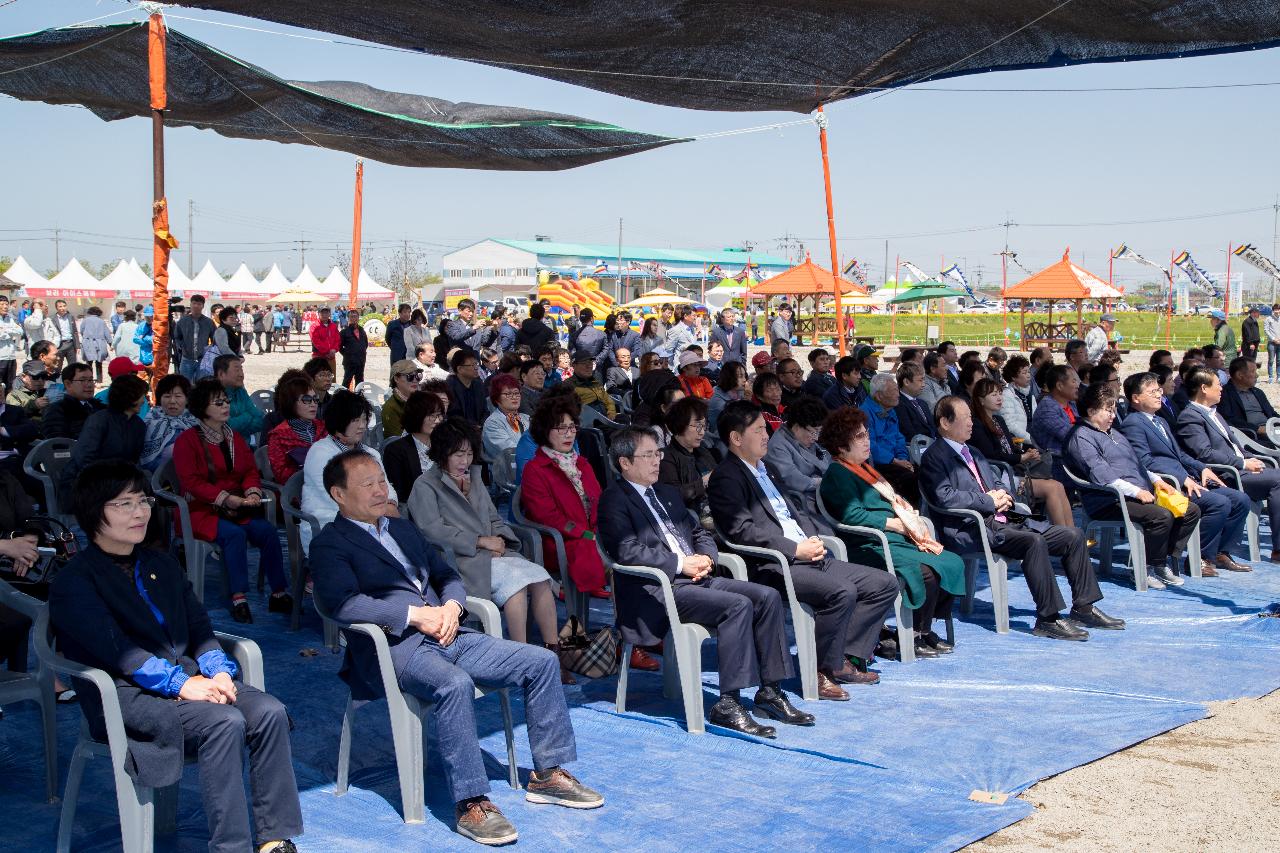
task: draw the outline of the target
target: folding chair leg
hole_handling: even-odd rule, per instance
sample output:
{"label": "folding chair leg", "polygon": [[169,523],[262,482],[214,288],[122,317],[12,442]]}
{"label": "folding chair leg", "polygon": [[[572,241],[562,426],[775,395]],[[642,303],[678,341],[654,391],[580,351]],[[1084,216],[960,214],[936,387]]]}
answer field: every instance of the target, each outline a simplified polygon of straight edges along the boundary
{"label": "folding chair leg", "polygon": [[340,631],[338,627],[326,619],[323,625],[323,642],[326,648],[333,652],[337,652],[340,647]]}
{"label": "folding chair leg", "polygon": [[668,639],[675,641],[670,644],[676,646],[676,663],[675,668],[681,690],[687,731],[691,734],[705,734],[704,705],[702,696],[700,655],[701,645],[696,635],[691,631],[681,631],[679,636],[668,635]]}
{"label": "folding chair leg", "polygon": [[337,775],[335,787],[335,795],[340,796],[346,794],[348,786],[352,732],[355,710],[355,700],[349,697],[344,713],[341,729],[337,767]]}
{"label": "folding chair leg", "polygon": [[1010,629],[1010,623],[1008,599],[1008,564],[1006,560],[998,558],[988,568],[991,585],[996,632],[1000,634],[1008,633]]}
{"label": "folding chair leg", "polygon": [[916,658],[914,651],[914,632],[913,625],[907,623],[913,619],[913,612],[905,607],[902,596],[900,592],[895,599],[894,608],[900,657],[901,663],[913,663]]}
{"label": "folding chair leg", "polygon": [[[663,680],[663,697],[670,700],[676,698],[680,690],[679,673],[678,674],[679,662],[677,642],[669,630],[664,640],[663,647],[662,676]],[[628,664],[630,658],[624,658],[623,663]]]}
{"label": "folding chair leg", "polygon": [[388,704],[391,721],[392,735],[402,800],[402,808],[405,824],[425,823],[425,759],[423,753],[423,731],[426,721],[411,711],[404,701],[397,702],[389,697]]}
{"label": "folding chair leg", "polygon": [[797,603],[791,607],[793,626],[797,648],[797,656],[802,690],[801,695],[803,699],[813,701],[818,699],[816,638],[814,617],[801,605]]}
{"label": "folding chair leg", "polygon": [[946,638],[946,642],[954,647],[955,643],[954,622],[952,615],[949,612],[945,620]]}
{"label": "folding chair leg", "polygon": [[971,615],[973,611],[973,603],[976,593],[976,586],[979,560],[976,556],[965,559],[965,570],[966,592],[960,606],[962,615],[967,616]]}
{"label": "folding chair leg", "polygon": [[622,653],[618,677],[615,701],[616,712],[622,713],[626,711],[627,692],[630,667],[629,663],[633,644],[624,642],[622,648]]}
{"label": "folding chair leg", "polygon": [[296,560],[291,559],[290,572],[290,585],[292,601],[289,630],[294,631],[299,630],[303,598],[305,593],[304,574],[300,559]]}
{"label": "folding chair leg", "polygon": [[514,739],[513,720],[509,691],[503,688],[499,693],[504,725],[508,764],[508,779],[510,786],[514,789],[520,789]]}
{"label": "folding chair leg", "polygon": [[1141,528],[1136,525],[1129,525],[1126,531],[1130,550],[1130,561],[1135,581],[1135,587],[1138,592],[1144,592],[1148,590],[1147,576],[1147,563],[1145,551],[1145,541]]}
{"label": "folding chair leg", "polygon": [[205,587],[206,549],[198,544],[192,543],[185,550],[187,577],[198,600],[204,602]]}
{"label": "folding chair leg", "polygon": [[1198,578],[1203,577],[1201,550],[1201,524],[1198,522],[1188,542],[1187,549],[1182,558],[1191,577]]}
{"label": "folding chair leg", "polygon": [[56,802],[56,791],[58,779],[55,706],[56,700],[53,685],[53,676],[49,670],[45,669],[39,674],[40,690],[39,697],[45,761],[46,791],[46,801],[50,803]]}
{"label": "folding chair leg", "polygon": [[154,789],[136,786],[124,771],[117,771],[116,776],[118,806],[121,829],[123,853],[153,853],[155,826],[155,816]]}
{"label": "folding chair leg", "polygon": [[[1259,534],[1261,503],[1254,503],[1246,520],[1246,529],[1251,563],[1261,561]],[[1273,545],[1273,551],[1279,538],[1280,531],[1272,531]]]}
{"label": "folding chair leg", "polygon": [[69,853],[71,837],[80,788],[84,773],[85,766],[92,756],[79,742],[71,757],[59,822],[56,844],[56,853]]}

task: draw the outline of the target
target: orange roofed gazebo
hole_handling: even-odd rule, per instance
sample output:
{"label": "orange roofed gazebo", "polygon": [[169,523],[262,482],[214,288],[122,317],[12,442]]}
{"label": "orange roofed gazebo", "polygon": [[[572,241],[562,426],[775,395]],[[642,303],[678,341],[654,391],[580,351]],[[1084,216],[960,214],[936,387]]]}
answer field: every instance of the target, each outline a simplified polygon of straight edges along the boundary
{"label": "orange roofed gazebo", "polygon": [[[817,346],[819,304],[821,296],[835,293],[835,281],[839,281],[841,295],[853,294],[866,295],[868,291],[858,284],[842,277],[837,279],[830,271],[814,263],[807,254],[804,262],[764,281],[751,288],[746,295],[750,297],[762,297],[778,295],[793,295],[797,303],[802,296],[812,296],[814,300],[814,321],[812,329],[812,345]],[[841,337],[838,317],[835,335],[838,341]],[[797,339],[802,340],[802,331],[797,321]]]}
{"label": "orange roofed gazebo", "polygon": [[[1070,261],[1068,248],[1064,253],[1062,259],[1003,291],[1002,300],[1020,299],[1021,347],[1025,352],[1028,340],[1035,342],[1043,341],[1047,345],[1082,337],[1082,305],[1085,300],[1095,299],[1104,301],[1122,297],[1123,293],[1110,285],[1104,280]],[[1049,317],[1047,323],[1032,322],[1029,327],[1025,320],[1026,304],[1028,299],[1044,299],[1049,301]],[[1077,307],[1076,323],[1053,324],[1053,307],[1055,302],[1063,300],[1074,301]]]}

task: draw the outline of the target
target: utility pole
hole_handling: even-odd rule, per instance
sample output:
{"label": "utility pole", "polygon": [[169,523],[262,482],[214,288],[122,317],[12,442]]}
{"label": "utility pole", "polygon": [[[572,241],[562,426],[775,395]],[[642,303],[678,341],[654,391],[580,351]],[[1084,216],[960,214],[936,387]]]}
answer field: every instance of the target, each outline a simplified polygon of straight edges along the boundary
{"label": "utility pole", "polygon": [[622,261],[623,223],[623,218],[619,216],[618,235],[618,245],[617,268],[615,272],[615,298],[617,302],[621,303],[625,301],[622,297],[623,278]]}
{"label": "utility pole", "polygon": [[[1277,251],[1280,246],[1280,195],[1277,195],[1276,202],[1273,206],[1274,215],[1273,218],[1273,251],[1271,257],[1274,263],[1277,256],[1280,252]],[[1277,301],[1277,281],[1273,276],[1272,281],[1272,286],[1271,303],[1274,305]]]}
{"label": "utility pole", "polygon": [[889,247],[889,241],[885,239],[884,256],[884,286],[887,287],[889,279],[889,267],[888,263]]}
{"label": "utility pole", "polygon": [[60,228],[55,227],[54,232],[55,254],[55,268],[60,271],[62,267],[60,260]]}
{"label": "utility pole", "polygon": [[305,238],[305,231],[302,234],[302,239],[299,240],[300,246],[301,262],[303,267],[307,266],[305,256],[306,250],[306,246],[308,242]]}
{"label": "utility pole", "polygon": [[193,279],[195,275],[194,272],[194,251],[193,230],[194,208],[194,201],[189,198],[188,205],[188,242],[187,246],[188,254],[188,277]]}
{"label": "utility pole", "polygon": [[408,259],[407,238],[403,240],[402,253],[403,287],[403,291],[406,297],[409,295]]}

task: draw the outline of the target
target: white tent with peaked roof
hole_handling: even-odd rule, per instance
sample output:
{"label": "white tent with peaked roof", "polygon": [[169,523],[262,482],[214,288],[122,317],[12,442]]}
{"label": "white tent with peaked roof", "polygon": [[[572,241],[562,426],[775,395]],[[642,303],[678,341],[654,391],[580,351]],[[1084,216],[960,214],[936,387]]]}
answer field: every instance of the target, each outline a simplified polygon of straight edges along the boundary
{"label": "white tent with peaked roof", "polygon": [[205,264],[191,281],[184,295],[190,296],[195,293],[199,293],[208,297],[215,296],[219,298],[225,294],[225,283],[221,275],[217,273],[210,260],[206,260]]}
{"label": "white tent with peaked roof", "polygon": [[[380,285],[362,268],[359,275],[359,287],[356,299],[363,301],[383,301],[394,300],[396,296],[395,292]],[[350,288],[350,281],[336,265],[325,279],[318,292],[344,303],[349,298]]]}
{"label": "white tent with peaked roof", "polygon": [[280,270],[278,264],[273,264],[267,275],[260,283],[259,292],[265,296],[274,295],[289,289],[290,283],[286,276]]}
{"label": "white tent with peaked roof", "polygon": [[41,287],[47,285],[47,279],[31,267],[24,257],[19,256],[9,268],[5,271],[5,275],[11,280],[24,287]]}
{"label": "white tent with peaked roof", "polygon": [[[234,298],[254,298],[261,299],[268,295],[264,289],[244,263],[241,263],[234,273],[222,286],[222,294],[230,295]],[[237,294],[246,294],[242,297]]]}
{"label": "white tent with peaked roof", "polygon": [[177,260],[171,256],[167,267],[168,273],[168,289],[171,294],[176,295],[179,293],[186,296],[190,291],[191,285],[191,281],[181,269]]}
{"label": "white tent with peaked roof", "polygon": [[[331,296],[322,290],[322,283],[313,273],[308,266],[304,265],[303,269],[297,277],[284,292],[309,293],[318,296],[322,296],[324,300],[331,300]],[[279,293],[272,293],[272,297],[282,295]]]}
{"label": "white tent with peaked roof", "polygon": [[43,298],[84,299],[98,299],[115,297],[115,291],[105,286],[84,268],[74,256],[63,269],[43,286],[27,286],[29,296]]}

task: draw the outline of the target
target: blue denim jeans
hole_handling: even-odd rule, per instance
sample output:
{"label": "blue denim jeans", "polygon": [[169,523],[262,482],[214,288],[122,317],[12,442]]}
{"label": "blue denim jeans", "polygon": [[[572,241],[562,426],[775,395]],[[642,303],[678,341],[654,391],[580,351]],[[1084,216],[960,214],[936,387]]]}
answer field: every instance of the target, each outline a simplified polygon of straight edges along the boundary
{"label": "blue denim jeans", "polygon": [[1267,347],[1267,374],[1269,379],[1274,379],[1280,371],[1280,344],[1273,343],[1268,340]]}
{"label": "blue denim jeans", "polygon": [[198,361],[184,357],[182,357],[179,365],[178,372],[190,381],[194,383],[196,379],[196,373],[199,365]]}
{"label": "blue denim jeans", "polygon": [[481,632],[460,632],[452,644],[444,648],[428,637],[415,652],[398,678],[403,691],[434,704],[437,727],[437,743],[454,803],[489,792],[490,788],[478,741],[474,709],[474,685],[518,687],[524,691],[527,728],[535,770],[541,771],[576,760],[576,744],[560,679],[559,657],[546,648],[492,637]]}
{"label": "blue denim jeans", "polygon": [[273,592],[288,592],[288,583],[283,570],[283,557],[276,526],[262,518],[255,518],[242,525],[222,519],[218,520],[216,543],[221,550],[231,594],[244,594],[249,590],[247,545],[251,543],[258,548],[261,569],[266,573],[267,582]]}

